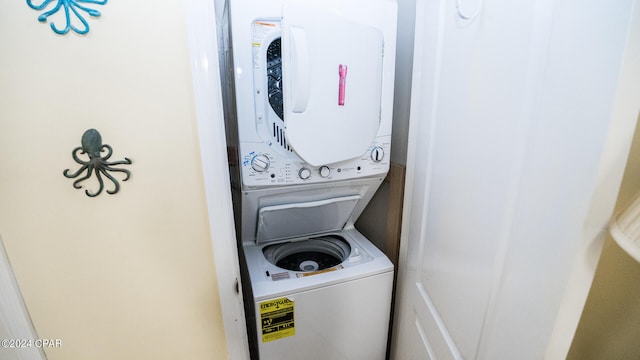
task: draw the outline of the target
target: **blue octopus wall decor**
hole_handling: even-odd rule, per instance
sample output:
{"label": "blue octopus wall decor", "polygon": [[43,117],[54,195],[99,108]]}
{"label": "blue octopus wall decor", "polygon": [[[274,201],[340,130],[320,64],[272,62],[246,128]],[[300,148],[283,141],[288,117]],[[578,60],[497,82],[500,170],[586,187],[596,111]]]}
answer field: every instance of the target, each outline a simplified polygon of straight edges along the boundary
{"label": "blue octopus wall decor", "polygon": [[[63,35],[72,30],[77,33],[83,35],[89,32],[89,25],[84,16],[80,11],[84,12],[90,16],[94,17],[98,17],[102,14],[97,10],[84,6],[83,4],[105,5],[108,0],[43,0],[41,4],[35,5],[32,0],[26,0],[28,6],[35,10],[43,10],[50,4],[55,1],[55,6],[50,10],[43,13],[38,17],[38,21],[42,22],[46,22],[48,17],[57,13],[59,10],[64,9],[66,21],[64,28],[58,28],[53,22],[49,25],[53,31],[58,34]],[[82,24],[81,27],[74,25],[72,21],[73,15]]]}
{"label": "blue octopus wall decor", "polygon": [[[94,197],[98,195],[103,191],[104,187],[103,175],[111,181],[114,185],[113,190],[107,190],[107,194],[116,194],[120,188],[118,181],[108,172],[122,172],[127,176],[121,181],[127,181],[130,177],[130,171],[125,169],[115,168],[111,166],[116,165],[129,165],[133,162],[127,158],[123,160],[111,162],[108,161],[113,152],[112,147],[106,144],[102,144],[102,139],[100,133],[94,129],[88,129],[83,135],[81,141],[82,146],[75,148],[72,152],[72,156],[75,161],[82,166],[75,173],[71,174],[69,169],[63,170],[63,175],[68,178],[75,178],[79,176],[86,170],[86,175],[73,182],[73,187],[80,190],[81,186],[80,183],[88,179],[95,173],[99,185],[99,189],[93,193],[86,189],[85,194],[90,197]],[[79,154],[86,154],[89,160],[84,160],[79,157]],[[101,152],[106,152],[103,157]]]}

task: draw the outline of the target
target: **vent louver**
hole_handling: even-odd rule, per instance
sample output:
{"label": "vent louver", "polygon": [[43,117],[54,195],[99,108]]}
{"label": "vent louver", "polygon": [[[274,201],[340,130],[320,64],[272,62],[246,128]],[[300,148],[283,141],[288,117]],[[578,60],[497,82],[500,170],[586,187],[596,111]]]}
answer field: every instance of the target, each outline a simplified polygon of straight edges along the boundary
{"label": "vent louver", "polygon": [[272,122],[272,130],[273,130],[272,134],[274,139],[280,146],[288,151],[293,151],[287,144],[285,134],[285,130],[283,129],[274,122],[273,124]]}

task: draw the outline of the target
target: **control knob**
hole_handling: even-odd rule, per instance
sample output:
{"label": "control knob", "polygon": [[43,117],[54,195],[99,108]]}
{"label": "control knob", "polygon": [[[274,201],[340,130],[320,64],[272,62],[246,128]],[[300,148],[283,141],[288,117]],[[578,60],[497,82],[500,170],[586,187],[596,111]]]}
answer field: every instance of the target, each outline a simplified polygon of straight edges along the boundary
{"label": "control knob", "polygon": [[321,177],[326,178],[329,176],[331,171],[329,167],[327,166],[321,166],[319,169],[319,173]]}
{"label": "control knob", "polygon": [[372,149],[371,154],[370,156],[373,161],[377,163],[383,160],[385,153],[384,155],[384,150],[381,146],[377,146]]}
{"label": "control knob", "polygon": [[311,175],[311,171],[307,168],[304,167],[300,169],[298,173],[299,177],[303,180],[305,180],[309,179]]}
{"label": "control knob", "polygon": [[270,166],[270,162],[269,158],[265,155],[255,155],[251,160],[251,166],[254,170],[258,172],[262,172],[266,171],[269,167]]}

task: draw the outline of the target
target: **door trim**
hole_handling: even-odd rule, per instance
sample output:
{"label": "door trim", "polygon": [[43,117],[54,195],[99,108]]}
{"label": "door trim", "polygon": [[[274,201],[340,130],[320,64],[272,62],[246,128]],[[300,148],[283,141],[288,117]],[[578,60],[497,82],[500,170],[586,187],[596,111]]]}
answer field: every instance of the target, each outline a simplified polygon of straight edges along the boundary
{"label": "door trim", "polygon": [[[38,337],[33,325],[8,258],[2,239],[0,234],[0,295],[0,330],[0,334],[6,332],[10,339],[31,340],[36,341]],[[33,346],[18,349],[20,350],[10,354],[14,356],[16,360],[47,360],[42,347]],[[10,352],[12,349],[5,349],[3,345],[0,349],[0,355],[3,351]],[[0,340],[8,340],[1,337]]]}
{"label": "door trim", "polygon": [[186,5],[187,31],[194,96],[194,103],[208,214],[208,218],[217,278],[222,317],[226,340],[228,359],[244,360],[249,358],[248,344],[242,295],[238,290],[240,286],[240,274],[235,232],[227,156],[220,77],[218,64],[215,7],[214,0],[187,0]]}

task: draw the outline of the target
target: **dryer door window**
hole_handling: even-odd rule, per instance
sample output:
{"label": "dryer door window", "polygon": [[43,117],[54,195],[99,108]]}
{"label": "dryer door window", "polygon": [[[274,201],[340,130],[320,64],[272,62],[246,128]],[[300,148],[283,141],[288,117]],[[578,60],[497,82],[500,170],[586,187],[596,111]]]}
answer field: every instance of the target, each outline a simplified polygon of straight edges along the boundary
{"label": "dryer door window", "polygon": [[277,38],[269,44],[266,53],[267,78],[268,96],[268,101],[272,109],[282,121],[284,117],[283,112],[282,77],[281,56],[281,38]]}
{"label": "dryer door window", "polygon": [[303,160],[314,166],[319,166],[360,157],[369,149],[379,130],[380,120],[383,60],[383,33],[377,28],[356,22],[342,15],[297,4],[288,4],[283,7],[282,32],[282,60],[284,103],[284,121],[286,129],[287,142]]}

